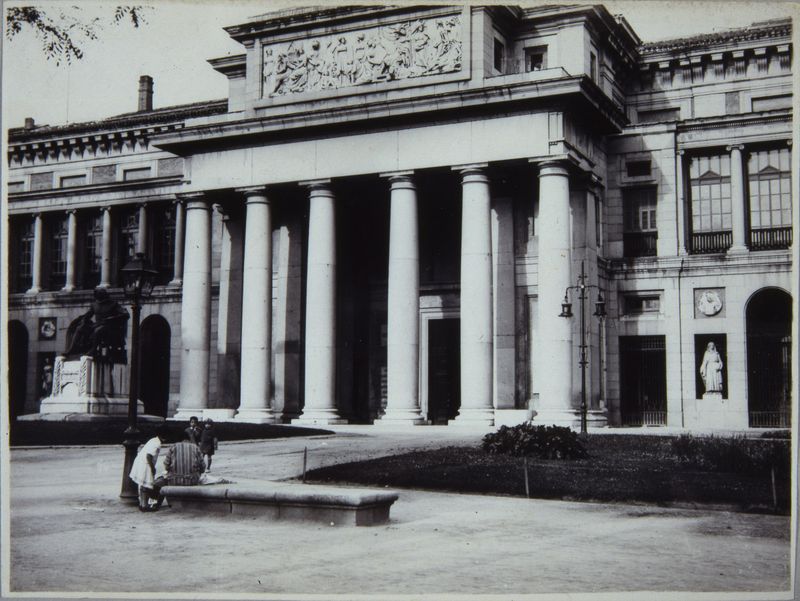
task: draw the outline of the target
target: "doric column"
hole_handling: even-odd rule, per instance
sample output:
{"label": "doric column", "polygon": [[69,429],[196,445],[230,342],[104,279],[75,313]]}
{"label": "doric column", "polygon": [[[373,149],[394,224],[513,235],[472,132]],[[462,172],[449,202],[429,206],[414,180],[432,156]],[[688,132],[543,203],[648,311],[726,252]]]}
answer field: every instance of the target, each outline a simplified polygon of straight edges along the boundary
{"label": "doric column", "polygon": [[292,423],[340,423],[336,402],[335,386],[336,378],[335,359],[336,347],[336,257],[335,214],[334,196],[328,179],[305,183],[309,191],[309,217],[306,298],[305,361],[305,402],[302,415]]}
{"label": "doric column", "polygon": [[460,296],[460,336],[461,404],[456,423],[479,423],[490,425],[494,423],[493,397],[493,360],[491,222],[491,204],[489,182],[485,171],[486,165],[471,165],[457,168],[462,179],[461,285]]}
{"label": "doric column", "polygon": [[493,395],[495,409],[515,409],[516,361],[515,266],[514,245],[513,200],[509,195],[492,198],[492,230],[493,326],[494,341],[493,350]]}
{"label": "doric column", "polygon": [[732,244],[729,253],[747,252],[746,237],[746,212],[744,175],[742,151],[744,147],[740,145],[732,145],[728,147],[730,154],[730,171]]}
{"label": "doric column", "polygon": [[175,202],[175,239],[173,279],[171,280],[170,285],[181,286],[183,278],[184,254],[184,243],[185,221],[184,204],[179,198]]}
{"label": "doric column", "polygon": [[236,207],[226,207],[215,205],[222,217],[222,228],[220,237],[219,292],[217,306],[217,324],[216,395],[217,407],[214,411],[215,416],[233,417],[239,405],[240,394],[242,311],[243,220]]}
{"label": "doric column", "polygon": [[685,194],[684,155],[684,150],[677,150],[675,157],[676,212],[678,255],[687,255],[687,240],[686,217],[687,211]]}
{"label": "doric column", "polygon": [[100,287],[109,287],[111,283],[112,242],[112,229],[111,208],[106,206],[102,208],[103,215],[102,224],[102,255],[101,262]]}
{"label": "doric column", "polygon": [[422,423],[422,418],[419,403],[419,316],[419,269],[417,192],[412,177],[412,172],[387,174],[391,187],[387,317],[387,407],[384,415],[377,423]]}
{"label": "doric column", "polygon": [[533,361],[537,361],[536,373],[540,375],[539,390],[539,401],[537,421],[544,423],[568,425],[572,423],[572,392],[573,370],[572,319],[559,317],[566,288],[573,284],[571,277],[571,238],[569,177],[565,163],[554,161],[542,163],[539,168],[539,216],[537,225],[539,246],[538,269],[538,336],[534,346],[537,351]]}
{"label": "doric column", "polygon": [[62,290],[68,292],[75,290],[76,278],[77,244],[77,217],[75,209],[67,211],[68,221],[67,255],[66,260],[66,267],[65,284]]}
{"label": "doric column", "polygon": [[271,334],[272,312],[272,224],[270,202],[263,187],[236,190],[246,195],[246,215],[244,248],[241,359],[240,404],[236,418],[245,421],[264,423],[274,421],[271,405]]}
{"label": "doric column", "polygon": [[[137,240],[137,252],[143,253],[147,256],[147,236],[148,232],[147,215],[147,207],[145,203],[139,205],[138,233]],[[147,257],[152,261],[153,257]]]}
{"label": "doric column", "polygon": [[203,193],[182,195],[187,204],[185,269],[182,293],[181,318],[181,335],[182,347],[180,377],[180,402],[175,418],[186,419],[208,407],[209,389],[211,283],[211,231],[210,206]]}
{"label": "doric column", "polygon": [[42,288],[43,234],[43,220],[41,212],[34,215],[34,237],[32,263],[32,286],[26,293],[33,294],[41,292]]}

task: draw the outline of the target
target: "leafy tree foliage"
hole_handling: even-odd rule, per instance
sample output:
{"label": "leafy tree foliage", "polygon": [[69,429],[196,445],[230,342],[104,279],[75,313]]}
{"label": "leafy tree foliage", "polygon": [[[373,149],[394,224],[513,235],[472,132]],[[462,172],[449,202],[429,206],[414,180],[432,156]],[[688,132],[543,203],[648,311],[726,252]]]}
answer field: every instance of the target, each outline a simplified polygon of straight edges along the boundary
{"label": "leafy tree foliage", "polygon": [[[135,28],[146,23],[145,14],[147,7],[137,6],[116,6],[111,17],[90,16],[78,6],[71,6],[58,9],[51,7],[45,9],[32,6],[8,7],[5,33],[8,40],[12,40],[26,29],[32,30],[41,43],[43,52],[48,60],[53,59],[58,65],[63,61],[68,63],[83,58],[84,53],[80,45],[87,40],[96,40],[105,25],[128,22]],[[92,9],[93,14],[97,15],[97,9]]]}

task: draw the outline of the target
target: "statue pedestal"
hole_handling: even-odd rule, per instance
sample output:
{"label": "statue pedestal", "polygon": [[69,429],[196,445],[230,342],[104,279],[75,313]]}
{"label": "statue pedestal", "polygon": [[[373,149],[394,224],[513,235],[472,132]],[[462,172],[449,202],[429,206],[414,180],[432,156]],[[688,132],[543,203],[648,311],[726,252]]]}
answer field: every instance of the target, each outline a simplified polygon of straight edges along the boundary
{"label": "statue pedestal", "polygon": [[692,399],[685,402],[684,424],[686,428],[709,430],[707,429],[739,430],[748,428],[749,417],[746,402],[742,402],[735,399],[723,399],[721,392],[706,392],[701,399]]}
{"label": "statue pedestal", "polygon": [[[57,356],[53,371],[53,383],[51,396],[41,401],[40,414],[61,413],[81,413],[99,415],[127,415],[128,410],[129,376],[128,366],[124,364],[111,364],[100,362],[89,356],[82,356],[77,359],[67,359],[63,356]],[[137,401],[137,410],[140,415],[145,411],[141,401]]]}

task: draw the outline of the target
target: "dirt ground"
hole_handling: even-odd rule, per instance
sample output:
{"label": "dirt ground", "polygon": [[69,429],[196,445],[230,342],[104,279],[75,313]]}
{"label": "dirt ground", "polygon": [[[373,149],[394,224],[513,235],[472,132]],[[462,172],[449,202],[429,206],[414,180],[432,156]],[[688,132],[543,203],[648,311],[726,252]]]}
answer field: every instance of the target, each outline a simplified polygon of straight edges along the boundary
{"label": "dirt ground", "polygon": [[[180,513],[167,507],[154,514],[143,514],[119,501],[123,453],[121,447],[18,449],[11,451],[10,541],[11,592],[192,593],[199,596],[240,593],[275,595],[283,599],[302,594],[351,597],[356,594],[386,596],[444,593],[502,595],[630,591],[785,591],[789,588],[790,518],[706,510],[580,503],[401,490],[389,525],[362,528]],[[229,478],[286,478],[301,473],[303,447],[308,447],[308,468],[425,447],[476,442],[481,435],[425,428],[421,433],[346,431],[331,437],[232,443],[222,442],[211,473]]]}

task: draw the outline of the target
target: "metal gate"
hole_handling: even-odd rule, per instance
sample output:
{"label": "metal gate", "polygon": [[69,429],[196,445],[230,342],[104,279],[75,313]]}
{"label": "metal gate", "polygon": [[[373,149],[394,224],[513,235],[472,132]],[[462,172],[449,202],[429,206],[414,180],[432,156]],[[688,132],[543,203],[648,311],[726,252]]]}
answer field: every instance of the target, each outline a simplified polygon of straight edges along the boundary
{"label": "metal gate", "polygon": [[791,419],[791,344],[792,311],[790,294],[776,289],[766,289],[755,294],[748,304],[746,312],[747,324],[747,375],[749,422],[750,427],[789,427]]}
{"label": "metal gate", "polygon": [[619,338],[620,358],[621,412],[622,425],[631,426],[645,426],[666,425],[667,421],[666,356],[664,336],[623,336]]}

